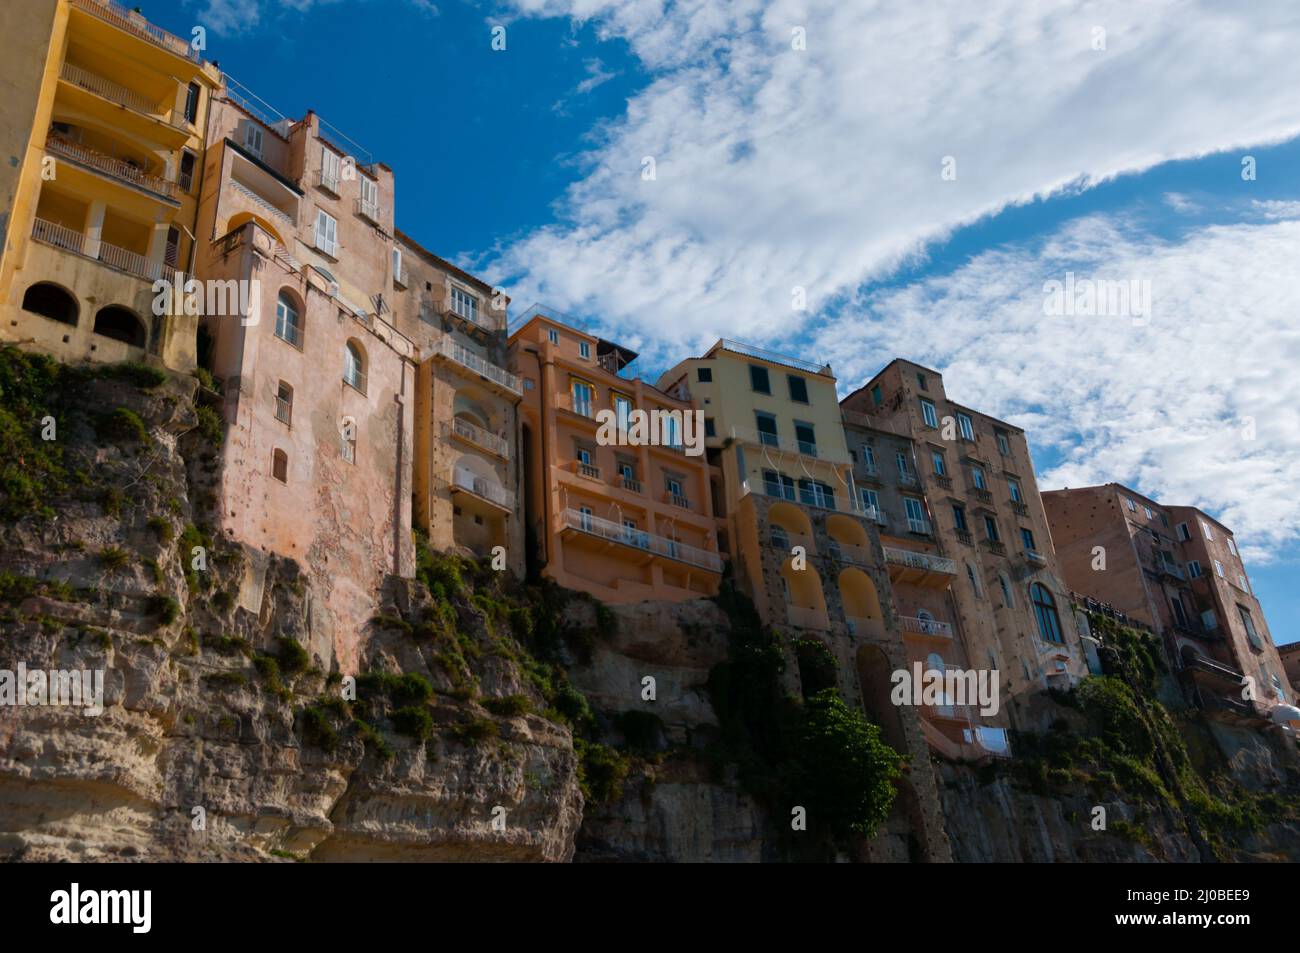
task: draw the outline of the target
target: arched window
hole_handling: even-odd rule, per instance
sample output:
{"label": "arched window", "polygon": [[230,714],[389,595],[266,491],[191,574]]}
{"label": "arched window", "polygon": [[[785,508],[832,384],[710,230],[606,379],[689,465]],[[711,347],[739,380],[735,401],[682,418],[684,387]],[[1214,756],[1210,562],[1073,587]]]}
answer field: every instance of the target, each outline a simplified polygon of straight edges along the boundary
{"label": "arched window", "polygon": [[1057,644],[1063,644],[1064,640],[1060,622],[1054,599],[1048,589],[1042,583],[1034,583],[1030,588],[1031,601],[1033,605],[1038,624],[1040,636],[1044,641]]}
{"label": "arched window", "polygon": [[967,562],[966,567],[967,576],[974,594],[976,598],[982,598],[983,595],[976,571],[971,563]]}
{"label": "arched window", "polygon": [[352,341],[347,341],[345,348],[345,358],[343,378],[345,382],[361,393],[366,393],[366,379],[363,353],[359,345]]}
{"label": "arched window", "polygon": [[1004,603],[1007,608],[1014,608],[1015,604],[1011,585],[1007,576],[1005,573],[999,573],[999,581],[1004,599]]}
{"label": "arched window", "polygon": [[272,467],[273,477],[280,482],[287,484],[287,477],[288,461],[287,454],[282,450],[276,448],[273,452]]}
{"label": "arched window", "polygon": [[79,309],[75,297],[61,287],[49,283],[42,282],[31,285],[25,293],[22,304],[23,309],[72,326],[77,326]]}
{"label": "arched window", "polygon": [[93,329],[94,333],[137,347],[143,348],[146,343],[146,334],[144,325],[133,312],[120,306],[111,305],[100,309],[95,316]]}
{"label": "arched window", "polygon": [[295,298],[286,290],[282,290],[277,298],[275,335],[298,348],[302,348],[303,329],[299,307]]}

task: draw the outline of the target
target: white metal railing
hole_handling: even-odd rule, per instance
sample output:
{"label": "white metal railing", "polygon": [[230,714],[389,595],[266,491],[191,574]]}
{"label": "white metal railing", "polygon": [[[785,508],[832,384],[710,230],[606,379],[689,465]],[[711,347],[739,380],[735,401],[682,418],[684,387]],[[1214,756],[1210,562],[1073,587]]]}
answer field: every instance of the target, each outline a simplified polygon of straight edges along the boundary
{"label": "white metal railing", "polygon": [[336,195],[339,195],[339,179],[337,175],[330,175],[323,169],[317,171],[316,176],[316,184],[320,187]]}
{"label": "white metal railing", "polygon": [[954,560],[948,558],[930,554],[884,546],[884,553],[886,562],[927,571],[944,573],[956,575],[956,564]]}
{"label": "white metal railing", "polygon": [[904,630],[923,634],[952,638],[953,632],[951,624],[936,620],[905,616],[898,616],[899,626]]}
{"label": "white metal railing", "polygon": [[683,562],[714,572],[722,572],[722,561],[718,554],[655,534],[631,528],[597,516],[569,508],[562,511],[561,516],[564,526]]}
{"label": "white metal railing", "polygon": [[763,480],[763,494],[771,498],[795,502],[805,506],[837,512],[856,515],[861,513],[851,498],[842,499],[833,495],[827,495],[824,491],[782,485],[775,482]]}
{"label": "white metal railing", "polygon": [[38,241],[65,249],[79,255],[83,255],[83,248],[84,236],[79,232],[64,226],[38,218],[34,220],[33,233],[33,238]]}
{"label": "white metal railing", "polygon": [[822,629],[830,628],[826,614],[820,610],[814,608],[789,605],[787,609],[787,620],[792,625],[805,628]]}
{"label": "white metal railing", "polygon": [[932,531],[931,524],[929,520],[922,518],[908,517],[908,527],[910,532],[922,535],[930,535]]}
{"label": "white metal railing", "polygon": [[453,486],[467,490],[477,496],[511,510],[515,509],[515,501],[508,491],[498,483],[487,479],[468,469],[453,467],[451,482]]}
{"label": "white metal railing", "polygon": [[[61,78],[67,82],[85,89],[103,98],[150,116],[161,115],[170,111],[159,109],[157,102],[150,101],[146,96],[110,80],[81,66],[65,62],[61,70]],[[176,125],[168,119],[168,125]]]}
{"label": "white metal railing", "polygon": [[522,395],[522,386],[519,378],[468,350],[449,336],[444,334],[433,345],[432,350],[489,380],[517,394]]}
{"label": "white metal railing", "polygon": [[452,433],[482,448],[503,458],[508,458],[508,442],[502,437],[492,433],[462,418],[457,417],[452,419],[451,426]]}
{"label": "white metal railing", "polygon": [[377,224],[380,222],[380,211],[377,203],[370,202],[362,198],[358,197],[355,201],[355,211],[359,214]]}
{"label": "white metal railing", "polygon": [[52,132],[46,139],[46,147],[49,152],[131,184],[168,198],[174,198],[177,190],[176,183],[161,177],[148,174],[135,164],[104,154]]}
{"label": "white metal railing", "polygon": [[287,424],[291,424],[291,416],[292,404],[287,400],[278,396],[275,399],[275,415],[277,420]]}
{"label": "white metal railing", "polygon": [[103,20],[137,36],[151,41],[177,55],[195,62],[201,62],[200,52],[193,48],[190,43],[144,20],[140,14],[130,11],[111,0],[72,0],[74,6],[87,11]]}
{"label": "white metal railing", "polygon": [[720,342],[723,348],[732,352],[799,369],[816,375],[830,375],[830,365],[818,365],[814,363],[763,348],[725,339]]}
{"label": "white metal railing", "polygon": [[847,458],[833,453],[828,455],[824,448],[820,448],[814,443],[789,439],[773,433],[742,427],[731,427],[731,436],[735,439],[749,444],[827,461],[833,463],[848,463]]}
{"label": "white metal railing", "polygon": [[229,184],[237,192],[246,197],[275,216],[281,219],[288,224],[295,225],[295,218],[264,198],[253,190],[236,180],[231,179]]}

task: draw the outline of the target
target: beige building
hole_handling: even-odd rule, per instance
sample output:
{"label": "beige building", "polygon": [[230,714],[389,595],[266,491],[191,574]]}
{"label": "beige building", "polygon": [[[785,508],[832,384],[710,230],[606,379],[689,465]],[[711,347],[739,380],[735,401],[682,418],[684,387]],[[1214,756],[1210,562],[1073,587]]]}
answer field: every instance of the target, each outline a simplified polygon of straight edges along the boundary
{"label": "beige building", "polygon": [[[964,640],[967,665],[999,671],[1004,704],[995,724],[1019,727],[1007,698],[1028,697],[1050,687],[1069,687],[1087,672],[1076,623],[1057,563],[1025,436],[1021,429],[949,400],[940,373],[898,358],[841,403],[849,421],[876,421],[876,427],[912,440],[914,472],[904,494],[920,501],[925,513],[917,520],[915,503],[905,505],[906,527],[894,520],[893,539],[932,544],[956,565],[951,594],[956,616],[952,621]],[[896,453],[894,460],[875,458],[877,470],[901,469]]]}
{"label": "beige building", "polygon": [[107,0],[24,0],[0,5],[0,31],[5,35],[6,55],[0,65],[0,131],[6,161],[0,164],[5,214],[0,220],[0,339],[48,352],[68,362],[151,360],[185,372],[195,367],[195,317],[190,314],[158,314],[153,281],[193,271],[199,181],[197,170],[204,148],[210,95],[220,82],[216,67],[205,63],[187,41],[156,28],[138,14]]}
{"label": "beige building", "polygon": [[[204,162],[197,270],[207,290],[233,280],[223,301],[208,299],[199,334],[200,359],[222,384],[227,427],[220,481],[221,530],[231,538],[301,561],[323,599],[313,618],[313,652],[326,660],[336,653],[345,671],[354,671],[361,632],[373,614],[385,574],[412,575],[414,558],[411,534],[412,460],[418,354],[413,341],[394,327],[390,302],[399,282],[394,274],[393,176],[383,164],[359,160],[356,146],[331,137],[313,112],[299,121],[255,115],[251,98],[228,87],[213,100],[212,135]],[[330,617],[340,621],[333,632],[325,624]]]}
{"label": "beige building", "polygon": [[[1254,595],[1232,532],[1196,507],[1165,506],[1119,483],[1047,492],[1043,498],[1067,583],[1081,595],[1099,600],[1147,626],[1161,636],[1172,667],[1180,672],[1189,694],[1205,707],[1223,712],[1252,715],[1296,699],[1260,606]],[[1249,675],[1257,686],[1255,703],[1242,698],[1242,675]]]}

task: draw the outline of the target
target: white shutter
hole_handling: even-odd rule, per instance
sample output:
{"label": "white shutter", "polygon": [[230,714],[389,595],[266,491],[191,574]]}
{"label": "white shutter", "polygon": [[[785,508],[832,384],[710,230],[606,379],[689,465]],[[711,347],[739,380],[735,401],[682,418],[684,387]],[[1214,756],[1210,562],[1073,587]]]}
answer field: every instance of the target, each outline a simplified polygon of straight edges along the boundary
{"label": "white shutter", "polygon": [[263,152],[263,130],[251,121],[246,123],[245,130],[245,145],[246,149],[261,159]]}

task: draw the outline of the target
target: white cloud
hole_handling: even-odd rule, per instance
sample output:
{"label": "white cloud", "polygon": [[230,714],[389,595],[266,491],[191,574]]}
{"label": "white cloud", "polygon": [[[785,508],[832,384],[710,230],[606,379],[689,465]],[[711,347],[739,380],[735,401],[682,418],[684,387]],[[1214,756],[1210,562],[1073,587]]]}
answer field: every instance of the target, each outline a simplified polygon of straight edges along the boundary
{"label": "white cloud", "polygon": [[[1095,216],[1072,222],[1045,242],[1004,247],[978,256],[951,274],[868,296],[816,335],[816,359],[831,361],[846,389],[865,381],[893,356],[904,356],[942,371],[951,398],[1025,427],[1037,455],[1060,455],[1060,464],[1039,475],[1042,489],[1120,481],[1166,503],[1198,505],[1235,529],[1248,560],[1264,561],[1300,540],[1300,497],[1295,491],[1300,460],[1300,331],[1294,304],[1300,297],[1300,269],[1293,267],[1300,240],[1300,208],[1292,218],[1275,222],[1204,227],[1178,240],[1158,240],[1121,221]],[[1043,283],[1071,270],[1080,277],[1149,280],[1154,298],[1150,321],[1143,327],[1121,317],[1050,317],[1044,314]]]}
{"label": "white cloud", "polygon": [[[1077,188],[1170,159],[1287,139],[1300,132],[1300,56],[1300,7],[1282,0],[1232,7],[1208,0],[986,2],[846,3],[841,0],[616,0],[513,0],[524,15],[566,17],[594,23],[599,36],[625,38],[652,78],[619,121],[601,129],[579,180],[558,203],[562,220],[495,251],[491,270],[509,278],[517,300],[540,300],[606,320],[630,338],[653,335],[680,349],[721,333],[756,339],[794,336],[801,319],[910,259],[963,224],[1054,190]],[[791,313],[791,289],[807,288],[810,313]],[[956,157],[957,181],[940,180],[944,156]],[[1106,27],[1106,50],[1093,50],[1093,27]],[[806,29],[807,50],[790,48],[795,27]],[[642,180],[643,157],[656,159],[656,180]]]}
{"label": "white cloud", "polygon": [[609,70],[599,57],[587,59],[583,65],[587,76],[576,85],[573,91],[553,104],[552,110],[560,114],[567,115],[568,105],[573,98],[585,95],[621,74],[618,70]]}

